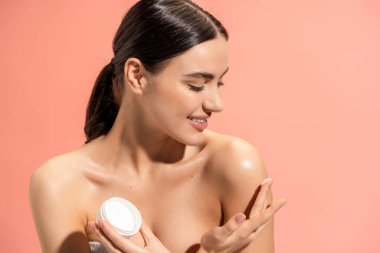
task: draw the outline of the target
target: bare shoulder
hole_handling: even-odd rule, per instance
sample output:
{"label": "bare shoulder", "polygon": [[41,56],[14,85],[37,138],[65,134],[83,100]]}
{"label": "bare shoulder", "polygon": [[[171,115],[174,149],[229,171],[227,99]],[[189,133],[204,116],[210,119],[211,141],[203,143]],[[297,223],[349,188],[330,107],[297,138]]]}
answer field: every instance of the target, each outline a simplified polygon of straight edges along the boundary
{"label": "bare shoulder", "polygon": [[[74,167],[72,153],[68,153],[51,158],[43,163],[34,171],[30,180],[29,191],[29,197],[34,221],[40,241],[43,252],[69,252],[69,249],[62,250],[67,247],[79,247],[84,252],[88,252],[88,246],[84,228],[87,221],[80,203],[82,194],[77,194],[83,190],[84,184],[79,172]],[[71,237],[75,237],[74,243],[64,243]]]}
{"label": "bare shoulder", "polygon": [[33,172],[30,180],[29,191],[32,208],[34,203],[47,206],[51,204],[48,203],[54,203],[55,206],[66,205],[67,210],[74,207],[75,199],[81,197],[76,193],[80,192],[84,192],[86,183],[80,168],[80,159],[77,153],[72,151],[67,153],[58,155],[49,159],[44,162]]}
{"label": "bare shoulder", "polygon": [[[261,187],[261,183],[268,177],[268,173],[258,150],[254,145],[247,141],[237,137],[212,133],[209,139],[214,147],[212,161],[212,166],[213,173],[217,179],[214,182],[220,194],[220,200],[223,212],[224,224],[232,217],[238,213],[244,213],[248,217],[251,210],[256,200],[257,194]],[[274,253],[274,223],[273,218],[266,226],[258,238],[245,249],[241,253],[252,252]],[[272,192],[268,191],[266,198],[269,204],[273,199]]]}
{"label": "bare shoulder", "polygon": [[62,193],[69,188],[74,184],[78,185],[80,182],[80,175],[79,171],[75,167],[75,162],[72,162],[75,160],[74,153],[70,152],[69,153],[61,154],[51,158],[42,163],[33,173],[31,178],[30,183],[31,190],[37,190],[41,188],[46,188],[43,190],[49,190],[53,194],[58,192],[62,197]]}
{"label": "bare shoulder", "polygon": [[246,182],[250,182],[252,185],[261,183],[268,175],[263,159],[262,159],[259,151],[253,144],[248,141],[238,137],[209,131],[207,132],[213,150],[210,162],[218,175],[223,181],[223,187],[227,184],[233,184]]}

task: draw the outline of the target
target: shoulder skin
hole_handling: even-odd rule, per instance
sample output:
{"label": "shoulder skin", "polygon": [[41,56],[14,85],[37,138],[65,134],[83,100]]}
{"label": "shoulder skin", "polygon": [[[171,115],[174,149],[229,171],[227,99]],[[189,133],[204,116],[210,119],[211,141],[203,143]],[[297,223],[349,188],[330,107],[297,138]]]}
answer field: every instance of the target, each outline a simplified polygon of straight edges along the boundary
{"label": "shoulder skin", "polygon": [[[219,139],[217,147],[211,162],[217,180],[215,180],[220,194],[220,199],[224,217],[224,224],[233,216],[240,212],[245,214],[248,218],[261,184],[268,176],[268,172],[257,148],[247,141],[233,136],[222,135]],[[255,252],[268,253],[274,253],[274,219],[272,219],[258,237],[248,247],[241,251],[241,253]],[[267,196],[268,205],[273,199],[271,190]]]}
{"label": "shoulder skin", "polygon": [[79,203],[81,194],[77,194],[82,190],[83,183],[76,170],[70,167],[65,158],[68,155],[61,155],[50,159],[41,165],[38,169],[34,171],[30,180],[29,191],[29,195],[30,203],[35,224],[40,241],[42,252],[73,252],[90,253],[89,247],[85,233],[84,228],[87,222],[84,216],[80,215],[83,211]]}

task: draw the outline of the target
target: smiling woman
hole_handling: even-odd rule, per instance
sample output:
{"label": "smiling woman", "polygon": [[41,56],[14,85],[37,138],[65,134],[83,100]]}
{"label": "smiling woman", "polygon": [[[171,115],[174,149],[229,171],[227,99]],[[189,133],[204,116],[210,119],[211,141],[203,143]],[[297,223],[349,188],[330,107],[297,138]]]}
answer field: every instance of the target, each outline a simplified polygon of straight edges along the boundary
{"label": "smiling woman", "polygon": [[[120,24],[113,41],[114,58],[101,71],[95,83],[88,105],[84,130],[87,138],[84,144],[72,151],[52,158],[44,163],[33,173],[30,186],[30,198],[35,222],[43,252],[126,252],[131,253],[156,252],[251,252],[274,253],[273,226],[273,216],[285,203],[285,199],[273,200],[270,188],[272,180],[268,178],[267,172],[257,150],[249,143],[236,137],[221,134],[207,130],[207,123],[213,113],[221,112],[223,108],[221,93],[222,77],[228,72],[228,33],[221,23],[212,15],[189,0],[143,0],[137,2],[127,13]],[[143,222],[139,233],[129,238],[122,237],[106,221],[96,220],[98,210],[103,201],[111,197],[121,197],[133,203],[141,213]]]}

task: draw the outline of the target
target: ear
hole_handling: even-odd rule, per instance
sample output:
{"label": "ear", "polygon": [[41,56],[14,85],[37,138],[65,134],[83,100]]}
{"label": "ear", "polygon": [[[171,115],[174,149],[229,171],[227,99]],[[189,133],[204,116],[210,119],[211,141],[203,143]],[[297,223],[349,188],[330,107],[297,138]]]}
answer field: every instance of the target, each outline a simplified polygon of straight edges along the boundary
{"label": "ear", "polygon": [[143,75],[147,73],[142,63],[139,59],[135,58],[128,58],[124,66],[125,84],[125,85],[129,86],[132,91],[136,93],[141,94],[146,85],[146,79]]}

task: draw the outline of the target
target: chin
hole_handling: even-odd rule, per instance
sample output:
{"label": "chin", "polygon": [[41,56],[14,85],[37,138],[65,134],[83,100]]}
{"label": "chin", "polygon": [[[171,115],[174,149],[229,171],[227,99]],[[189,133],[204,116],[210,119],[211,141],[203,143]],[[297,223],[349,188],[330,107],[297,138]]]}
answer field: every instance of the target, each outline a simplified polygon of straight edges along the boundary
{"label": "chin", "polygon": [[186,145],[193,146],[197,146],[202,145],[206,142],[206,138],[203,132],[197,132],[199,133],[194,132],[196,133],[192,133],[185,135],[187,136],[182,136],[176,140]]}

